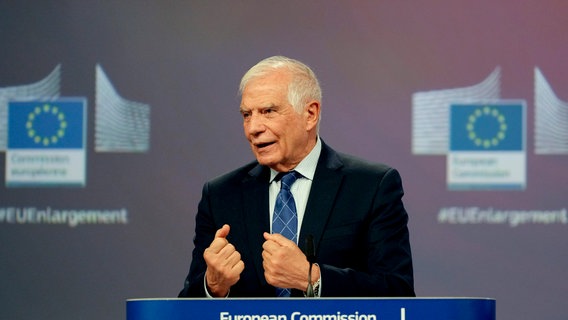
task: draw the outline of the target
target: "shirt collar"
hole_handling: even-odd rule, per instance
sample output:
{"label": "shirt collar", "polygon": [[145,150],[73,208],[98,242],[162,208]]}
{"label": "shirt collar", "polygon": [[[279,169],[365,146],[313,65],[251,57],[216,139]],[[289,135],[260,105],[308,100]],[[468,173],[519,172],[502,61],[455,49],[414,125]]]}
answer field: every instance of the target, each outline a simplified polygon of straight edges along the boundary
{"label": "shirt collar", "polygon": [[[299,173],[305,178],[312,180],[315,174],[315,172],[321,151],[322,148],[321,139],[317,136],[316,144],[307,156],[293,169]],[[272,183],[279,172],[270,168],[270,183]]]}

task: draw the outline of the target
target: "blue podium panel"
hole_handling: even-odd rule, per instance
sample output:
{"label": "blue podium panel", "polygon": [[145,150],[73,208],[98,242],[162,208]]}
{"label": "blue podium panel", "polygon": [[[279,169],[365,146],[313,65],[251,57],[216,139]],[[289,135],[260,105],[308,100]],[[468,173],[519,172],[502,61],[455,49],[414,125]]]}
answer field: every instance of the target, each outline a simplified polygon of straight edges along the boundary
{"label": "blue podium panel", "polygon": [[496,303],[494,299],[482,298],[341,298],[299,299],[295,298],[247,299],[234,298],[236,299],[132,299],[126,301],[127,313],[127,320],[235,320],[495,320],[495,311]]}

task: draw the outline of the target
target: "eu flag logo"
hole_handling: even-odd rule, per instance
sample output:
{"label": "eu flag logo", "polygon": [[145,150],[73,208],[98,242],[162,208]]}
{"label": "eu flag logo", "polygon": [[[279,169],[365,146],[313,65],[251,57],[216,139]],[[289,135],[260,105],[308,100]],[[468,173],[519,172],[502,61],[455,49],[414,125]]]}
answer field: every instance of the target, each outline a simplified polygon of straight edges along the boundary
{"label": "eu flag logo", "polygon": [[28,101],[10,102],[8,106],[8,149],[80,149],[84,148],[85,142],[85,99],[65,99],[67,100],[43,101]]}
{"label": "eu flag logo", "polygon": [[524,105],[520,103],[500,103],[496,104],[453,104],[450,108],[450,151],[520,151],[524,150]]}

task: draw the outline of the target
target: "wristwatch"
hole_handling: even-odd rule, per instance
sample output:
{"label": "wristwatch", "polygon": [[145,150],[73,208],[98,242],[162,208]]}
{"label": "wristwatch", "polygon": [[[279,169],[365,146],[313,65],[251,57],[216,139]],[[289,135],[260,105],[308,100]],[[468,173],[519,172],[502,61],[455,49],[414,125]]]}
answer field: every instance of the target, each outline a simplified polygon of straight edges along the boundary
{"label": "wristwatch", "polygon": [[321,276],[313,285],[313,289],[314,297],[319,297],[319,292],[321,281]]}
{"label": "wristwatch", "polygon": [[[311,276],[308,276],[308,281],[309,283],[307,288],[303,295],[306,297],[319,297],[319,292],[321,284],[321,271],[320,269],[320,274],[317,281],[315,283],[311,283]],[[319,267],[320,266],[316,263],[313,264]],[[311,264],[310,266],[310,275],[311,273]]]}

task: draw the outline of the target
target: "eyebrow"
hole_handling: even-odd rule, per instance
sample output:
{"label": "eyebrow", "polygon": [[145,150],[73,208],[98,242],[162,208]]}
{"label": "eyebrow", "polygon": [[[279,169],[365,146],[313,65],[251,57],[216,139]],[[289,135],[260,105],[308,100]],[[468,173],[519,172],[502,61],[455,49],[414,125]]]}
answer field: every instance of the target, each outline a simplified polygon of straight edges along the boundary
{"label": "eyebrow", "polygon": [[239,109],[240,114],[241,113],[245,112],[249,112],[254,109],[265,110],[263,109],[275,108],[279,108],[280,106],[276,104],[272,103],[268,104],[270,105],[263,106],[256,108],[249,108],[241,105]]}

